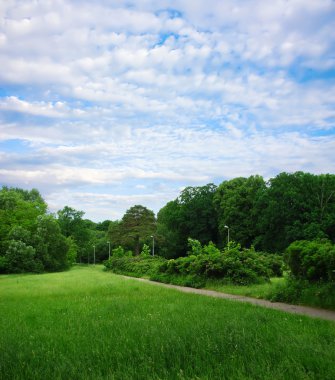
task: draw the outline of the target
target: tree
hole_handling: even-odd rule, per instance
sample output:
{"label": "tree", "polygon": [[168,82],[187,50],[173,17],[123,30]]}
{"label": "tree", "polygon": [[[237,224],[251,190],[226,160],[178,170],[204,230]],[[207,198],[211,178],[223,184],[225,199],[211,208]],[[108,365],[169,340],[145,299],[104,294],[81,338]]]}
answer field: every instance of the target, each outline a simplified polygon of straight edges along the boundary
{"label": "tree", "polygon": [[58,220],[63,235],[67,237],[72,236],[80,235],[80,230],[82,229],[84,212],[76,210],[66,205],[63,209],[57,212]]}
{"label": "tree", "polygon": [[[0,192],[0,257],[7,255],[7,259],[1,259],[2,262],[12,263],[5,269],[1,269],[4,271],[15,271],[15,265],[18,264],[18,257],[22,257],[23,261],[32,256],[31,249],[32,243],[31,239],[36,229],[37,217],[46,213],[47,206],[38,191],[34,189],[30,191],[14,188],[3,187]],[[16,271],[21,271],[23,267],[30,271],[32,267],[24,264],[18,266]],[[8,256],[12,256],[11,260]],[[15,260],[12,258],[15,256]]]}
{"label": "tree", "polygon": [[327,238],[334,239],[335,227],[335,176],[330,174],[322,175],[315,175],[308,173],[299,172],[293,173],[287,173],[283,172],[278,175],[269,181],[267,191],[263,193],[259,200],[257,208],[260,217],[258,223],[259,236],[256,240],[256,244],[262,249],[270,251],[283,251],[291,243],[297,240],[311,240],[321,238]]}
{"label": "tree", "polygon": [[88,220],[84,220],[83,217],[85,213],[81,211],[76,210],[66,205],[63,209],[57,212],[59,226],[60,226],[62,234],[66,237],[71,236],[74,240],[78,248],[77,253],[79,260],[86,260],[91,249],[90,245],[92,222]]}
{"label": "tree", "polygon": [[107,232],[109,228],[109,226],[111,222],[110,220],[105,220],[105,221],[97,223],[96,228],[96,230],[101,231]]}
{"label": "tree", "polygon": [[18,226],[32,233],[36,226],[37,217],[46,213],[47,206],[46,204],[36,189],[30,191],[14,188],[3,187],[0,192],[0,252],[5,252],[8,246],[7,242],[9,239],[9,233],[14,227]]}
{"label": "tree", "polygon": [[50,271],[58,271],[63,270],[69,267],[69,263],[68,256],[69,246],[64,235],[62,235],[60,227],[55,218],[51,215],[43,215],[38,218],[37,230],[35,238],[36,240],[35,246],[37,258],[43,263],[45,270]]}
{"label": "tree", "polygon": [[319,240],[309,241],[304,240],[302,241],[296,241],[289,245],[285,253],[285,256],[287,263],[292,275],[297,279],[303,279],[312,282],[335,282],[335,274],[334,270],[335,266],[335,247],[329,240],[323,239]]}
{"label": "tree", "polygon": [[8,248],[4,257],[4,271],[10,273],[38,272],[43,272],[43,266],[40,260],[36,259],[36,254],[35,250],[32,246],[28,245],[21,241],[11,240],[9,243]]}
{"label": "tree", "polygon": [[155,234],[156,228],[156,221],[155,217],[154,212],[141,205],[135,205],[126,211],[120,223],[114,225],[114,229],[109,230],[114,232],[114,235],[109,237],[116,239],[117,237],[122,244],[119,244],[126,247],[130,247],[135,253],[135,255],[139,255],[141,245],[149,241],[151,236]]}
{"label": "tree", "polygon": [[178,198],[178,200],[180,207],[180,218],[181,228],[186,239],[189,237],[199,240],[202,245],[210,241],[217,242],[218,238],[218,233],[217,214],[213,203],[213,199],[217,189],[216,185],[211,183],[204,186],[194,187],[187,187],[183,190]]}
{"label": "tree", "polygon": [[69,267],[75,263],[77,258],[78,247],[74,240],[71,236],[70,236],[66,238],[66,242],[68,247],[67,258],[67,263],[68,267]]}
{"label": "tree", "polygon": [[213,204],[213,198],[217,187],[213,184],[206,184],[208,185],[197,187],[187,187],[182,191],[177,199],[170,202],[159,211],[157,221],[158,226],[157,231],[157,237],[159,252],[164,256],[170,258],[186,255],[189,237],[199,240],[203,244],[207,243],[210,241],[217,242],[218,238],[217,214]]}
{"label": "tree", "polygon": [[229,226],[233,239],[245,247],[250,247],[257,235],[257,230],[256,228],[258,216],[256,206],[258,199],[266,189],[266,184],[262,177],[257,175],[246,178],[242,177],[235,178],[231,180],[223,182],[217,189],[214,199],[214,203],[217,211],[219,228],[222,240],[225,240],[227,232],[224,226]]}
{"label": "tree", "polygon": [[180,228],[181,224],[181,217],[180,206],[179,201],[175,200],[167,203],[164,207],[159,210],[157,217],[157,231],[155,239],[157,243],[157,247],[160,255],[167,258],[175,258],[180,256],[185,255],[187,248],[187,237],[184,236]]}

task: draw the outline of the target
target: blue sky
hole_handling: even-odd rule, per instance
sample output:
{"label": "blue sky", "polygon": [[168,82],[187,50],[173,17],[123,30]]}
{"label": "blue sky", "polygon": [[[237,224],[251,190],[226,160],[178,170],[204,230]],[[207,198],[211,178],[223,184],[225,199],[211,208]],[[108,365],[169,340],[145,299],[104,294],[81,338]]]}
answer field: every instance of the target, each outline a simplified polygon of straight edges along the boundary
{"label": "blue sky", "polygon": [[233,177],[259,174],[268,179],[283,171],[292,172],[300,170],[316,173],[335,173],[335,2],[330,0],[275,0],[268,2],[253,0],[171,0],[101,1],[79,0],[8,0],[0,3],[0,185],[39,189],[53,213],[67,205],[86,212],[86,217],[96,221],[120,218],[131,205],[142,204],[156,212],[169,201],[175,199],[185,186],[197,186],[212,182],[218,184]]}

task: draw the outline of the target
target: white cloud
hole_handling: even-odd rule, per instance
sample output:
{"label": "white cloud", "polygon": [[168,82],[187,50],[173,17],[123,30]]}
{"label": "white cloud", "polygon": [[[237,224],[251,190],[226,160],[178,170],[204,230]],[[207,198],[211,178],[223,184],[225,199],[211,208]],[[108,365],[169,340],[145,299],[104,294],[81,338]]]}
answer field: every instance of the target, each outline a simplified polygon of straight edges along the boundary
{"label": "white cloud", "polygon": [[58,101],[54,103],[41,101],[39,102],[29,102],[21,100],[15,96],[10,96],[0,100],[0,110],[8,111],[12,111],[34,115],[39,116],[54,117],[59,118],[72,115],[81,116],[85,115],[85,111],[78,109],[70,109],[63,101]]}
{"label": "white cloud", "polygon": [[[335,3],[330,0],[317,0],[307,3],[301,0],[278,0],[268,3],[252,0],[244,1],[145,0],[129,1],[47,0],[42,2],[13,0],[0,3],[0,58],[1,62],[0,83],[5,90],[0,97],[0,142],[5,150],[0,154],[1,180],[7,184],[41,187],[49,200],[60,207],[62,201],[74,202],[80,210],[86,207],[95,218],[104,215],[108,204],[114,218],[134,201],[152,203],[154,208],[178,195],[179,188],[189,184],[198,185],[218,179],[258,173],[268,177],[284,170],[332,171],[334,146],[335,92],[333,47],[335,39]],[[25,149],[21,152],[21,145],[15,146],[16,141],[25,141]],[[158,187],[165,194],[160,198]],[[14,145],[6,145],[9,139]]]}

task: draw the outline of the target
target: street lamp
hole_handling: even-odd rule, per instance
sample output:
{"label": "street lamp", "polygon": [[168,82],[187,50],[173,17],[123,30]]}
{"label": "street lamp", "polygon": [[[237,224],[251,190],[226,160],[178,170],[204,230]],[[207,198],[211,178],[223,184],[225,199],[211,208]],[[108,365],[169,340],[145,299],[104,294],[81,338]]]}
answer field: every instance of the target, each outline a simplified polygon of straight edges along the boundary
{"label": "street lamp", "polygon": [[228,247],[229,250],[229,227],[226,225],[223,227],[227,229],[228,236],[227,241],[228,245],[227,243]]}
{"label": "street lamp", "polygon": [[93,245],[94,257],[94,266],[95,264],[95,245]]}
{"label": "street lamp", "polygon": [[110,241],[107,242],[107,243],[109,246],[109,260],[110,258]]}
{"label": "street lamp", "polygon": [[152,248],[152,254],[154,257],[155,244],[154,237],[152,234],[151,237],[153,239]]}

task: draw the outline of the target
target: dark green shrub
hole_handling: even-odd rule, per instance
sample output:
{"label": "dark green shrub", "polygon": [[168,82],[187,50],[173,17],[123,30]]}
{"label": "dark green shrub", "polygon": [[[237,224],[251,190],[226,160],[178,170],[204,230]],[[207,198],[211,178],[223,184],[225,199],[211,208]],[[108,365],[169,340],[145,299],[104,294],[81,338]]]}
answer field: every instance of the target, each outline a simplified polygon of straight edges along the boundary
{"label": "dark green shrub", "polygon": [[5,272],[11,273],[15,273],[34,272],[39,273],[43,271],[43,266],[41,262],[36,258],[36,254],[35,249],[31,246],[25,244],[24,242],[12,240],[9,244],[5,257],[3,261]]}
{"label": "dark green shrub", "polygon": [[307,280],[299,279],[289,276],[284,284],[277,286],[269,296],[270,301],[307,305],[335,310],[335,287],[333,283],[316,282],[312,283]]}
{"label": "dark green shrub", "polygon": [[149,276],[153,273],[158,272],[161,264],[166,260],[157,256],[131,256],[116,257],[112,256],[112,257],[104,262],[106,269],[110,270],[115,273],[128,275],[138,277],[145,276]]}
{"label": "dark green shrub", "polygon": [[281,277],[283,276],[284,264],[284,260],[282,255],[276,254],[269,254],[265,253],[261,252],[263,253],[258,253],[258,254],[263,256],[265,264],[267,267],[271,272],[270,276],[273,277]]}
{"label": "dark green shrub", "polygon": [[231,245],[229,249],[221,252],[211,243],[203,248],[203,252],[210,252],[207,254],[203,253],[199,253],[199,245],[193,244],[193,246],[196,246],[197,254],[170,260],[162,265],[160,268],[161,273],[165,272],[171,275],[192,276],[198,276],[206,278],[225,278],[226,280],[236,284],[243,284],[258,283],[267,281],[272,273],[270,268],[271,260],[267,259],[257,253],[253,249],[247,250],[243,250],[238,246]]}
{"label": "dark green shrub", "polygon": [[238,245],[231,243],[228,248],[221,252],[212,242],[206,246],[202,247],[198,241],[190,239],[188,240],[192,250],[189,254],[189,256],[168,260],[154,256],[142,255],[134,257],[112,257],[104,263],[106,268],[112,270],[114,273],[125,274],[138,277],[143,276],[147,276],[154,280],[187,286],[199,287],[204,286],[207,279],[224,279],[228,282],[240,285],[244,285],[268,281],[273,272],[272,268],[275,262],[279,267],[283,263],[279,259],[276,261],[269,255],[259,254],[252,249],[243,249]]}
{"label": "dark green shrub", "polygon": [[335,282],[335,247],[330,241],[326,240],[307,241],[303,240],[304,241],[297,241],[293,243],[287,248],[285,256],[288,266],[293,276],[298,279],[304,279],[310,282],[314,282],[318,281],[325,282]]}
{"label": "dark green shrub", "polygon": [[150,276],[150,280],[181,286],[185,286],[195,288],[201,288],[205,287],[206,283],[206,279],[200,276],[194,275],[181,275],[162,273],[154,273],[154,274]]}

